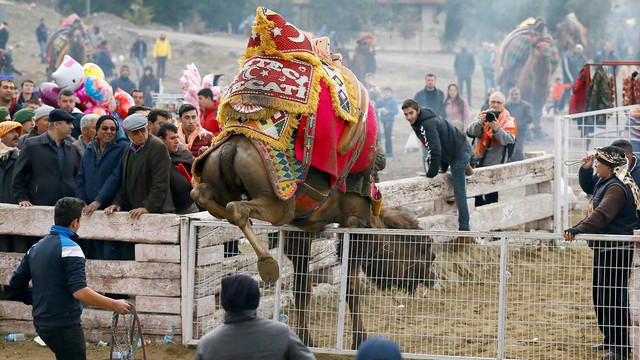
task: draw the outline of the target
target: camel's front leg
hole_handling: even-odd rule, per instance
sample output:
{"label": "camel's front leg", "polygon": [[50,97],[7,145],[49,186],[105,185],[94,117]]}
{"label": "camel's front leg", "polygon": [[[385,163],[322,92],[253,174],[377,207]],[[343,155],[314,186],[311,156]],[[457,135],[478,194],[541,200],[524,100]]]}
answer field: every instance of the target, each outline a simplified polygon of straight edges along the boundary
{"label": "camel's front leg", "polygon": [[229,202],[226,207],[226,211],[228,215],[227,219],[232,223],[238,226],[242,231],[258,256],[258,269],[262,280],[268,283],[272,283],[278,280],[279,276],[279,266],[277,262],[267,250],[261,244],[252,229],[249,221],[250,217],[268,221],[272,223],[285,223],[289,221],[293,218],[294,204],[293,198],[288,201],[282,201],[274,197],[276,199],[270,199],[260,198],[242,202]]}

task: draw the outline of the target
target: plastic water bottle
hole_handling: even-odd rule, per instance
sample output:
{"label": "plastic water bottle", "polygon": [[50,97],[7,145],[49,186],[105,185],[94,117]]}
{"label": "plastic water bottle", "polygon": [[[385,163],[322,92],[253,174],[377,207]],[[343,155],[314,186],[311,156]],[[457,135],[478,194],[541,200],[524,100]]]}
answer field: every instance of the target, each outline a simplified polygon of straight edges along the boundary
{"label": "plastic water bottle", "polygon": [[25,334],[21,333],[17,333],[13,334],[10,334],[4,337],[5,341],[14,342],[25,341],[27,337],[26,336]]}
{"label": "plastic water bottle", "polygon": [[174,335],[174,331],[175,325],[173,324],[171,324],[164,337],[163,342],[165,344],[166,344],[173,341]]}

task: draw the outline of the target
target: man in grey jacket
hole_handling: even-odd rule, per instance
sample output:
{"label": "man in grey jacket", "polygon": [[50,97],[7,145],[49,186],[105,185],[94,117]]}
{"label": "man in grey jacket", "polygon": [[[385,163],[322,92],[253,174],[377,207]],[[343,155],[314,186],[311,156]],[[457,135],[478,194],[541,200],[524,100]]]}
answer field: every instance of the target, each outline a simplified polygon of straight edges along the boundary
{"label": "man in grey jacket", "polygon": [[[511,117],[509,112],[505,108],[505,96],[500,92],[497,91],[490,95],[489,101],[490,109],[481,112],[474,119],[467,129],[467,135],[474,138],[478,138],[477,144],[474,150],[474,155],[478,160],[477,168],[505,163],[508,159],[507,145],[515,144],[517,133],[517,125],[516,120]],[[498,201],[498,192],[476,196],[476,206],[493,203]],[[487,116],[493,110],[498,113],[497,118],[491,115]]]}
{"label": "man in grey jacket", "polygon": [[226,312],[224,324],[205,335],[199,342],[194,360],[212,360],[241,359],[245,360],[260,359],[282,360],[289,359],[316,359],[313,354],[287,325],[275,321],[258,318],[256,314],[260,298],[260,290],[257,282],[247,275],[234,275],[221,280],[221,304]]}

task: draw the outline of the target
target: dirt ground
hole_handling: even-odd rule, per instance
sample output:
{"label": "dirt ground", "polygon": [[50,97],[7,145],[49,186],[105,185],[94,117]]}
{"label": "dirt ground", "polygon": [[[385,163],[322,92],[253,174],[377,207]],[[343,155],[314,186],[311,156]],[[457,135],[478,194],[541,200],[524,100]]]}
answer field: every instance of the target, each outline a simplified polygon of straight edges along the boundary
{"label": "dirt ground", "polygon": [[[382,334],[399,343],[404,352],[416,354],[426,353],[452,356],[489,358],[496,355],[499,302],[499,260],[500,248],[496,246],[471,246],[458,251],[441,253],[435,263],[442,280],[440,290],[421,287],[413,294],[392,290],[381,291],[371,286],[367,287],[362,298],[364,324],[370,334]],[[524,359],[598,359],[602,354],[590,351],[589,346],[601,340],[591,305],[590,286],[591,251],[584,245],[575,244],[562,249],[539,247],[512,248],[507,261],[510,274],[506,288],[505,358]],[[337,315],[338,296],[334,291],[313,297],[309,315],[310,328],[318,346],[331,348],[335,340],[335,329],[331,326]],[[17,343],[0,342],[0,353],[7,359],[52,359],[51,352],[32,341]],[[148,359],[192,359],[196,349],[175,344],[148,346]],[[100,360],[108,358],[108,348],[90,344],[88,351],[88,360]],[[346,360],[354,357],[345,355],[316,354],[319,360]],[[351,346],[350,335],[346,333],[344,343],[346,347]],[[351,329],[347,321],[345,330]]]}
{"label": "dirt ground", "polygon": [[[188,63],[194,62],[202,74],[213,72],[226,74],[228,83],[237,74],[239,54],[244,50],[247,40],[244,36],[218,34],[198,35],[178,32],[156,24],[142,29],[114,15],[100,13],[83,20],[87,26],[99,25],[109,42],[112,55],[117,58],[123,54],[124,62],[116,61],[117,69],[123,64],[130,64],[134,78],[133,61],[129,59],[129,48],[138,33],[144,34],[150,52],[156,37],[164,30],[172,46],[173,58],[167,65],[167,78],[164,84],[167,90],[179,91],[179,78]],[[429,73],[437,74],[437,87],[446,91],[447,84],[455,82],[453,70],[454,55],[432,52],[412,53],[386,52],[381,48],[377,54],[378,71],[376,75],[377,84],[382,87],[391,86],[399,103],[412,96],[424,86],[424,74]],[[16,77],[17,84],[26,79],[31,79],[38,83],[46,81],[45,65],[39,62],[39,48],[35,40],[35,31],[39,17],[46,17],[50,35],[54,32],[63,17],[50,9],[40,5],[20,4],[5,6],[7,19],[11,25],[8,46],[13,47],[15,66],[25,74]],[[404,146],[411,129],[400,113],[396,118],[393,135],[393,158],[388,159],[387,168],[379,173],[382,181],[415,176],[423,171],[420,160],[421,152],[404,154]],[[52,353],[34,342],[8,343],[0,340],[0,357],[7,359],[52,359]],[[148,346],[148,359],[193,359],[195,349],[174,344]],[[478,65],[473,80],[471,113],[476,114],[484,100],[484,88],[481,70]],[[93,344],[88,349],[88,359],[108,359],[108,348]],[[525,150],[544,150],[551,153],[553,137],[544,142],[525,144]],[[319,360],[333,360],[352,359],[352,356],[318,354]],[[542,119],[543,127],[550,136],[553,118],[546,117]],[[424,324],[402,324],[411,333]],[[585,358],[586,354],[578,352],[567,357],[563,352],[563,358]],[[453,322],[440,327],[442,331],[453,328]],[[519,196],[523,191],[513,190],[507,196]],[[541,354],[540,358],[560,358]],[[418,333],[426,331],[422,328]]]}

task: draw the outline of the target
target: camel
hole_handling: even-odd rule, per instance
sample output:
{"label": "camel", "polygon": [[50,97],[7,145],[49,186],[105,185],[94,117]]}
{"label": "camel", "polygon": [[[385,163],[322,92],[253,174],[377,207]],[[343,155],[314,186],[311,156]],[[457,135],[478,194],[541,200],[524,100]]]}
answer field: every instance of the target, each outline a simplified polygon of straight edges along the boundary
{"label": "camel", "polygon": [[535,22],[531,19],[525,22],[518,28],[510,33],[501,44],[497,58],[499,62],[496,73],[496,77],[501,90],[506,93],[511,87],[516,86],[521,89],[521,97],[533,105],[534,113],[534,121],[540,118],[543,106],[549,96],[550,84],[549,80],[559,61],[559,54],[554,39],[546,32],[546,21],[539,17]]}
{"label": "camel", "polygon": [[[417,221],[409,216],[379,207],[379,195],[370,175],[374,165],[377,131],[375,113],[363,87],[347,69],[334,62],[291,24],[276,13],[264,8],[258,8],[255,23],[240,73],[231,84],[220,106],[218,118],[222,126],[220,135],[214,139],[211,147],[194,162],[192,173],[197,183],[190,196],[216,218],[225,219],[240,228],[258,256],[258,270],[263,281],[270,283],[279,279],[279,267],[269,252],[261,245],[251,227],[250,219],[259,219],[277,226],[289,224],[311,233],[322,232],[328,224],[337,223],[342,227],[419,229]],[[430,239],[425,236],[374,236],[352,235],[348,259],[347,297],[353,328],[352,348],[356,349],[367,336],[359,311],[360,286],[357,276],[360,270],[373,277],[372,282],[381,288],[396,287],[413,293],[419,284],[429,284],[431,264],[434,258]],[[305,313],[311,294],[308,273],[309,253],[313,236],[305,236],[301,239],[287,233],[284,252],[294,265],[296,276],[294,290],[298,335],[309,347],[314,344],[308,329]],[[295,172],[296,181],[286,178]]]}
{"label": "camel", "polygon": [[574,13],[568,13],[560,23],[556,24],[556,30],[555,37],[557,41],[559,50],[563,54],[568,50],[570,50],[573,45],[580,44],[585,47],[587,46],[585,34],[586,34],[586,29],[579,21]]}

